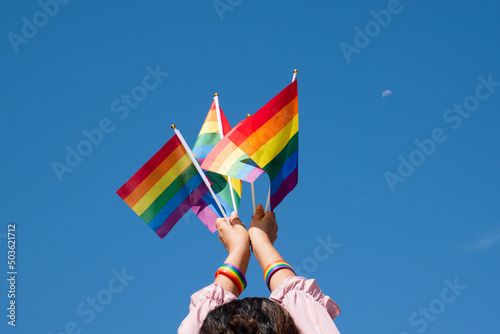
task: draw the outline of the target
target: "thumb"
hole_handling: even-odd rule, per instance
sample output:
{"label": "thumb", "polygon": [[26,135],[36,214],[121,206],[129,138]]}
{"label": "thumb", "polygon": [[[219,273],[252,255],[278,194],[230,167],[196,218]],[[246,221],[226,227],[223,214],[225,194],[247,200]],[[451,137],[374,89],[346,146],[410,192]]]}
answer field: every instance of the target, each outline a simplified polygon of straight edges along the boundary
{"label": "thumb", "polygon": [[230,219],[233,226],[237,224],[242,225],[243,225],[239,217],[237,212],[235,211],[233,211],[231,215],[231,217]]}

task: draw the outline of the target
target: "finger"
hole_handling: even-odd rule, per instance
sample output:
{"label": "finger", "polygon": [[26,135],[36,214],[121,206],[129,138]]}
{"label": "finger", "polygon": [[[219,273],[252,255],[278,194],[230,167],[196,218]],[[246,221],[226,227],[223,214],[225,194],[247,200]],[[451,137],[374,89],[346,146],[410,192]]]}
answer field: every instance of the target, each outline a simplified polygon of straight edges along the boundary
{"label": "finger", "polygon": [[237,213],[238,212],[233,211],[231,215],[231,222],[233,226],[240,225],[244,227],[244,225],[241,221]]}
{"label": "finger", "polygon": [[223,218],[217,218],[215,222],[215,223],[217,230],[221,230],[220,229],[224,224],[226,224],[225,219]]}
{"label": "finger", "polygon": [[273,211],[269,211],[264,215],[267,216],[271,216],[274,220],[275,218],[275,213]]}
{"label": "finger", "polygon": [[259,219],[260,220],[265,215],[263,205],[259,203],[257,206],[256,210],[254,215],[255,219]]}

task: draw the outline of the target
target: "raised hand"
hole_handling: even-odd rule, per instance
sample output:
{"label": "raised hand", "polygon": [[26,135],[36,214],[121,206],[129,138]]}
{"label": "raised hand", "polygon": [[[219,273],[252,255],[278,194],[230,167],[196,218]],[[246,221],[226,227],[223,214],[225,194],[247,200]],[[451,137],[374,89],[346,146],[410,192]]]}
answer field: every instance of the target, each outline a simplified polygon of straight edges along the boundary
{"label": "raised hand", "polygon": [[277,238],[278,226],[276,221],[274,212],[270,211],[265,213],[262,205],[258,204],[252,221],[249,228],[249,234],[252,245],[259,243],[266,242],[270,242],[271,246],[275,242]]}
{"label": "raised hand", "polygon": [[249,235],[247,230],[239,218],[237,213],[233,212],[229,220],[231,224],[229,224],[222,218],[216,219],[216,226],[219,232],[219,239],[228,251],[230,254],[237,251],[248,251],[250,247],[250,242]]}

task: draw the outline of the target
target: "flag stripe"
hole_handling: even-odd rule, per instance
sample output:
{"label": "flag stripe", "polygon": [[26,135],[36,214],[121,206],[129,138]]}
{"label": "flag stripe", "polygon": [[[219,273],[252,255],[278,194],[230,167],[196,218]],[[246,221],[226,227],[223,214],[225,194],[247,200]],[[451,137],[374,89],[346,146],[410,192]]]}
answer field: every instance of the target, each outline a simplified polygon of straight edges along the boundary
{"label": "flag stripe", "polygon": [[257,166],[246,154],[243,154],[238,161],[238,163],[233,164],[230,170],[231,175],[237,175],[234,177],[251,183],[252,183],[262,174],[265,172]]}
{"label": "flag stripe", "polygon": [[152,202],[142,213],[136,212],[146,223],[149,223],[167,203],[168,203],[185,187],[186,181],[190,180],[197,175],[197,171],[194,165],[192,163],[166,188],[165,188],[163,192],[156,197],[152,197]]}
{"label": "flag stripe", "polygon": [[[227,178],[220,174],[215,173],[211,172],[206,172],[207,177],[209,177],[209,178],[212,183],[212,187],[215,193],[219,195],[222,200],[228,205],[232,208],[232,200],[231,195],[229,189],[229,184]],[[235,197],[235,201],[239,196],[236,192]]]}
{"label": "flag stripe", "polygon": [[224,137],[212,150],[204,161],[203,159],[202,168],[206,170],[211,170],[224,175],[228,175],[232,177],[252,183],[260,175],[265,172],[257,166],[247,155],[226,137]]}
{"label": "flag stripe", "polygon": [[285,180],[279,187],[279,188],[271,197],[271,208],[275,208],[279,205],[286,195],[294,189],[297,183],[298,179],[298,168],[296,168]]}
{"label": "flag stripe", "polygon": [[297,169],[298,163],[298,151],[295,151],[293,155],[291,155],[289,159],[287,159],[273,180],[271,180],[271,190],[272,188],[271,194],[273,195],[278,189],[280,185],[281,184],[286,180],[289,175],[293,173],[293,171]]}
{"label": "flag stripe", "polygon": [[182,146],[181,142],[174,136],[144,165],[116,192],[124,201],[134,189],[146,179],[148,175],[160,165],[171,153],[173,151],[180,145]]}
{"label": "flag stripe", "polygon": [[[139,184],[137,184],[135,188],[124,200],[130,207],[134,207],[154,186],[160,182],[165,182],[165,180],[162,181],[169,172],[178,169],[183,169],[190,161],[189,157],[182,146],[178,146],[165,160],[153,170],[151,170],[149,175]],[[184,154],[185,154],[182,158],[178,158]]]}
{"label": "flag stripe", "polygon": [[[218,133],[219,131],[218,121],[210,121],[204,123],[200,132],[200,134],[203,133]],[[219,137],[220,139],[220,134]]]}
{"label": "flag stripe", "polygon": [[[185,200],[190,198],[190,194],[201,184],[203,183],[202,178],[198,175],[193,177],[182,187],[181,191],[177,192],[168,203],[167,205],[160,209],[153,219],[150,220],[148,224],[152,229],[156,231],[175,210],[184,203]],[[193,204],[197,203],[204,194],[195,200],[191,203]]]}
{"label": "flag stripe", "polygon": [[[236,162],[244,153],[233,143],[227,138],[229,137],[224,137],[212,150],[210,154],[205,158],[202,168],[209,170],[216,171],[221,174],[228,175],[227,173],[232,163]],[[212,158],[224,157],[224,159],[217,159],[213,160]]]}
{"label": "flag stripe", "polygon": [[[224,191],[223,191],[219,193],[218,192],[219,198],[223,203],[224,201],[224,207],[229,209],[228,215],[229,214],[233,211],[234,211],[232,203],[232,200],[230,192],[229,184],[227,183],[228,184],[224,187]],[[236,205],[238,208],[241,199],[239,195],[236,190],[236,189],[233,188],[233,192],[235,199]]]}
{"label": "flag stripe", "polygon": [[208,189],[204,183],[202,182],[193,192],[190,196],[186,197],[180,205],[176,207],[173,211],[161,224],[155,231],[158,236],[163,239],[170,231],[173,227],[183,216],[187,211],[191,208],[192,204],[197,202],[207,193]]}
{"label": "flag stripe", "polygon": [[212,204],[213,201],[212,196],[209,192],[203,196],[204,197],[197,202],[191,209],[196,215],[207,227],[213,234],[217,229],[215,224],[215,220],[220,217],[215,212],[219,212],[218,208]]}
{"label": "flag stripe", "polygon": [[[269,147],[273,148],[270,153],[275,152],[275,148],[270,141],[283,130],[287,128],[294,118],[294,117],[298,116],[297,98],[279,112],[275,114],[276,115],[258,129],[249,137],[238,146],[256,162],[262,166],[261,162],[254,160],[260,157],[255,153],[260,150],[269,151]],[[296,125],[298,129],[298,120]],[[285,142],[286,144],[286,137]]]}
{"label": "flag stripe", "polygon": [[[259,164],[261,166],[266,166],[270,161],[274,159],[277,153],[282,151],[284,147],[288,144],[288,142],[298,131],[298,114],[296,114],[294,118],[285,125],[281,125],[282,130],[278,131],[273,137],[266,140],[266,143],[262,143],[262,146],[257,149],[254,154],[250,156],[252,160]],[[245,151],[245,149],[242,145],[241,149]],[[273,150],[269,150],[269,146],[273,148]]]}
{"label": "flag stripe", "polygon": [[150,189],[131,207],[138,215],[141,215],[163,191],[167,188],[188,168],[193,168],[191,158],[186,154],[175,163],[170,169],[170,170],[163,175],[162,178],[155,183],[150,185]]}
{"label": "flag stripe", "polygon": [[269,176],[272,181],[281,169],[284,161],[287,161],[290,157],[292,155],[298,150],[298,131],[290,140],[288,143],[278,155],[266,165],[263,168]]}
{"label": "flag stripe", "polygon": [[238,146],[239,146],[256,131],[258,130],[279,112],[297,98],[297,85],[295,80],[293,83],[288,86],[277,95],[256,113],[244,121],[251,121],[252,127],[243,127],[239,129],[239,135],[231,140]]}
{"label": "flag stripe", "polygon": [[[219,142],[221,138],[219,133],[202,133],[204,134],[200,134],[194,146],[193,147],[193,151],[199,147],[208,146],[214,146]],[[197,159],[198,158],[200,156],[196,155]],[[206,157],[206,155],[202,157]]]}

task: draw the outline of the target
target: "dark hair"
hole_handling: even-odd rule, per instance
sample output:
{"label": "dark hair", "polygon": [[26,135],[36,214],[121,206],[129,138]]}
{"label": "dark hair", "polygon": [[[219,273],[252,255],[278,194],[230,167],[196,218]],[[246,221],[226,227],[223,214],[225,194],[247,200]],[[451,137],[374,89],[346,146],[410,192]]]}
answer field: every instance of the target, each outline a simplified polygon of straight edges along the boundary
{"label": "dark hair", "polygon": [[200,330],[200,334],[300,334],[292,319],[289,313],[278,304],[266,298],[253,297],[240,300],[236,300],[220,306],[211,311],[207,316]]}

